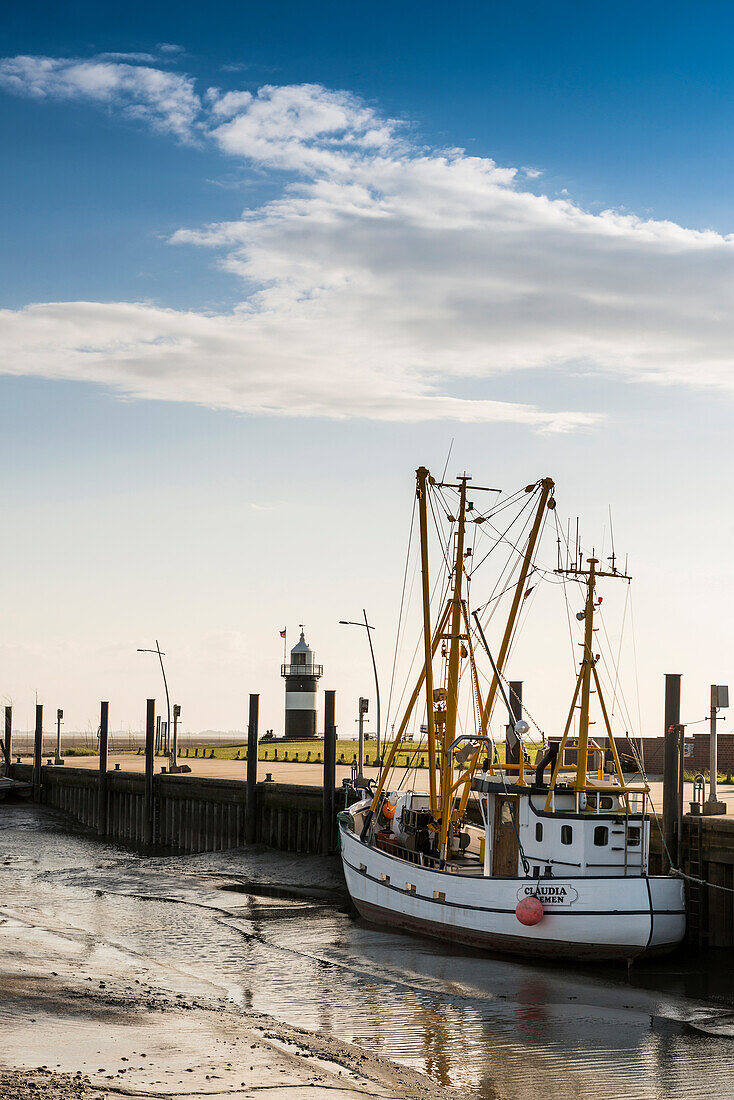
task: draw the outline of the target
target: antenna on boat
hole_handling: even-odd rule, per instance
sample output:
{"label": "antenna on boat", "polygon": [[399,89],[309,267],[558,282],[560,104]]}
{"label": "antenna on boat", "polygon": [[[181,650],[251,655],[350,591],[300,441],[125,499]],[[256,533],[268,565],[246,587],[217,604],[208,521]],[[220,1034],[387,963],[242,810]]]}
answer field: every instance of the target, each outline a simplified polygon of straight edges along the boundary
{"label": "antenna on boat", "polygon": [[611,550],[611,554],[608,560],[611,567],[612,573],[616,573],[616,559],[613,528],[612,520],[611,505],[609,505],[609,522],[610,528]]}
{"label": "antenna on boat", "polygon": [[580,551],[579,528],[579,518],[577,515],[576,524],[575,555],[575,558],[573,567],[575,570],[578,569],[580,562]]}
{"label": "antenna on boat", "polygon": [[454,437],[452,437],[449,447],[445,465],[443,471],[440,481],[441,480],[442,483],[445,479],[446,474],[452,451],[454,443]]}

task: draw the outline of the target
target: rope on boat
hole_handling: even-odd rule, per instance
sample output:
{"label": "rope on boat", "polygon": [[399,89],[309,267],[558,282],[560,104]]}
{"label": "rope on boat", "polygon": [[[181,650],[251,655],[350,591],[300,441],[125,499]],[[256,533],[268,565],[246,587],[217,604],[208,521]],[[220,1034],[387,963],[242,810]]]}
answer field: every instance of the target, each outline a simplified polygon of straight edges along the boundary
{"label": "rope on boat", "polygon": [[673,876],[682,878],[688,881],[703,885],[729,893],[734,894],[734,889],[730,887],[719,884],[712,883],[707,880],[685,873],[679,868],[671,866],[670,873]]}

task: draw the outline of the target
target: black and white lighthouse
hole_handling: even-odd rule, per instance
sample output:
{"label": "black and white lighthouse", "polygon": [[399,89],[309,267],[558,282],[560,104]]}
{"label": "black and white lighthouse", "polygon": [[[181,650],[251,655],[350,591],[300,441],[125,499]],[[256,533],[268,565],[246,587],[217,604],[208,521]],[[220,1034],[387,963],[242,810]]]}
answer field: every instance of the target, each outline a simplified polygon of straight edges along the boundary
{"label": "black and white lighthouse", "polygon": [[315,738],[317,734],[317,701],[318,681],[323,673],[323,666],[314,662],[315,655],[307,643],[301,626],[300,641],[291,649],[290,662],[282,665],[282,675],[285,680],[285,738],[295,740]]}

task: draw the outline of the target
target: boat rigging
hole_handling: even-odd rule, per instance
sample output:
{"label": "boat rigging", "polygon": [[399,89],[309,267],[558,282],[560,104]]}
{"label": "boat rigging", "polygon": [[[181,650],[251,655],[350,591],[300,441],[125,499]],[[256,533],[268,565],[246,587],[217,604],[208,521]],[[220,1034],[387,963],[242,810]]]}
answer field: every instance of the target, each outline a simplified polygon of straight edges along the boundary
{"label": "boat rigging", "polygon": [[[504,531],[496,525],[499,514],[522,499],[518,493],[482,513],[469,497],[484,491],[464,472],[454,482],[437,481],[423,465],[416,472],[420,570],[422,662],[373,791],[339,815],[342,858],[348,887],[359,912],[385,926],[407,928],[499,949],[557,956],[633,958],[650,951],[668,950],[682,938],[685,926],[681,883],[676,879],[648,874],[649,824],[647,784],[630,785],[625,781],[597,668],[599,654],[594,652],[594,616],[602,604],[596,588],[599,578],[630,579],[617,570],[614,546],[607,571],[593,554],[584,564],[577,532],[575,557],[561,566],[559,526],[559,564],[555,570],[540,569],[536,556],[546,517],[555,511],[555,484],[548,476],[524,488],[527,499]],[[522,616],[537,579],[555,574],[585,585],[583,652],[563,734],[542,744],[532,765],[525,737],[530,726],[514,712],[502,683]],[[428,790],[390,788],[394,765],[422,697],[424,701]],[[482,606],[486,620],[470,608],[470,589],[478,569],[473,563],[472,530],[491,540],[481,565],[501,546],[510,548],[510,559],[498,572],[493,590]],[[432,615],[429,524],[438,504],[451,526],[448,539],[440,541],[445,584],[433,584],[441,599]],[[491,735],[490,725],[498,694],[507,708],[515,750],[506,742],[503,760]],[[484,633],[505,594],[512,597],[495,657]],[[592,696],[596,697],[606,733],[606,746],[590,735]],[[474,728],[464,730],[458,713],[463,689]],[[483,688],[480,660],[483,653],[492,668]],[[521,536],[510,533],[524,514]],[[449,508],[447,492],[457,499]]]}

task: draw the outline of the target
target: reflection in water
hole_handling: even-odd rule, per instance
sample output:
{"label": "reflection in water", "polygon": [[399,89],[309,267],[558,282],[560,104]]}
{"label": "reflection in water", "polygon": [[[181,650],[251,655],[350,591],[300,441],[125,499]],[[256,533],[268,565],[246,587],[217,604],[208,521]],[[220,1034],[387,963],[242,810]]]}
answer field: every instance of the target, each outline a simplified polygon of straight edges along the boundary
{"label": "reflection in water", "polygon": [[[339,887],[339,865],[276,853],[241,852],[144,860],[115,847],[63,832],[56,817],[26,807],[4,815],[5,860],[3,907],[33,906],[43,882],[43,908],[36,918],[85,944],[89,956],[114,950],[159,966],[162,982],[171,972],[209,983],[245,1009],[265,1012],[298,1026],[332,1034],[423,1070],[436,1080],[489,1099],[516,1100],[569,1097],[618,1098],[733,1097],[733,1001],[728,960],[686,962],[684,957],[627,972],[625,968],[561,969],[476,955],[469,949],[379,931],[324,901],[324,889]],[[316,877],[321,885],[317,900],[265,890],[262,896],[223,889],[234,875],[243,880],[308,884]],[[722,1034],[708,1034],[696,1028],[717,1022]]]}

